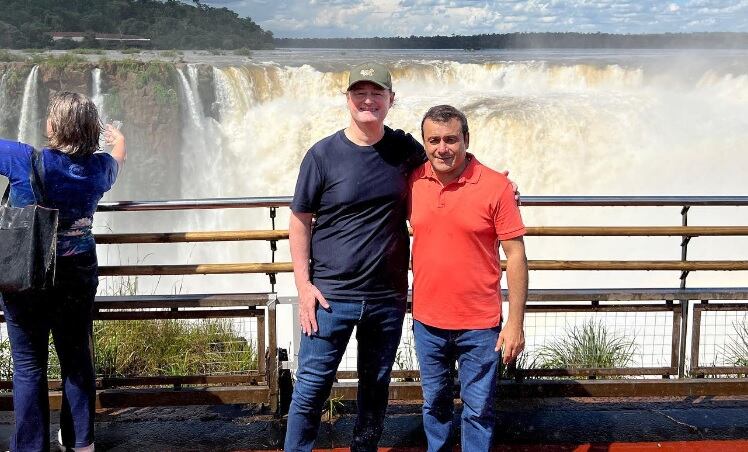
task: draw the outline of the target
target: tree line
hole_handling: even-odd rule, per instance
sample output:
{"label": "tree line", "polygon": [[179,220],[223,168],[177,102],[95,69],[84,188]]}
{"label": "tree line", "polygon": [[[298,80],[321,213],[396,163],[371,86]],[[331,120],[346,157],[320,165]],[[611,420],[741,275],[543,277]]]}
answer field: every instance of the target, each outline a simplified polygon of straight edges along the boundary
{"label": "tree line", "polygon": [[[103,33],[133,35],[151,39],[151,47],[161,49],[232,49],[245,48],[260,49],[273,47],[272,32],[264,30],[250,18],[242,18],[229,9],[210,7],[195,0],[190,4],[174,0],[3,0],[0,9],[0,48],[68,48],[72,46],[94,47],[98,45],[93,38],[93,33]],[[89,36],[84,43],[53,41],[49,33],[53,32],[80,32]]]}
{"label": "tree line", "polygon": [[388,37],[360,38],[287,38],[275,39],[276,47],[289,48],[345,48],[368,49],[527,49],[552,48],[654,48],[658,49],[679,48],[702,48],[743,49],[748,48],[748,33],[721,32],[693,33],[631,34],[557,32],[544,32],[540,33],[516,33],[471,35]]}

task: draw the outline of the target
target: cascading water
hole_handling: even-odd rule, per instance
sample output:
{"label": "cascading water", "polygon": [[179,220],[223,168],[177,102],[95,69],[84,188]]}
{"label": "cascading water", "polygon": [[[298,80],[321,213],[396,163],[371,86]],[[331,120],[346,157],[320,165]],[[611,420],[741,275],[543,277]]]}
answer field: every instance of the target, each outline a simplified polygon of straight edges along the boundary
{"label": "cascading water", "polygon": [[[480,161],[496,169],[509,169],[525,194],[550,195],[747,195],[744,173],[748,157],[742,148],[748,139],[748,69],[702,55],[700,64],[683,67],[683,58],[659,55],[642,57],[607,55],[603,57],[567,56],[551,58],[474,54],[423,60],[420,54],[400,52],[396,60],[385,60],[393,70],[396,101],[386,123],[420,137],[420,119],[431,105],[449,103],[465,111],[470,121],[470,149]],[[271,62],[206,67],[193,64],[176,69],[181,126],[178,150],[163,149],[156,135],[153,145],[130,147],[130,161],[142,160],[178,173],[181,198],[291,195],[301,159],[311,144],[348,124],[344,92],[348,62],[319,63],[328,54],[300,53],[289,60],[308,62],[302,65]],[[530,238],[526,239],[529,259],[680,259],[679,238]],[[680,225],[679,209],[549,208],[523,208],[523,215],[528,225]],[[202,230],[269,229],[266,209],[185,213],[153,213],[150,222],[144,222],[145,214],[125,215],[115,232],[143,231],[146,223],[161,231]],[[672,287],[678,284],[678,272],[535,272],[531,277],[533,287]],[[185,292],[267,290],[267,277],[222,275],[140,280],[141,291]],[[269,262],[268,244],[259,242],[233,245],[200,244],[185,246],[178,253],[180,263]],[[690,259],[743,259],[748,253],[746,238],[699,238],[690,243]],[[747,209],[696,208],[691,211],[690,224],[748,225]],[[106,263],[174,263],[167,245],[121,250]],[[697,272],[689,276],[689,284],[705,286],[737,286],[741,273]],[[125,172],[118,183],[120,193],[138,193],[143,176]],[[279,275],[279,293],[294,294],[290,275]],[[281,208],[277,227],[286,228],[287,212]],[[37,77],[34,69],[27,80],[26,98]],[[136,198],[162,199],[165,195],[151,191]],[[281,246],[276,261],[289,261],[287,249]],[[139,111],[123,111],[125,124]],[[214,104],[203,103],[206,92],[212,92]],[[383,52],[366,59],[382,60]],[[170,150],[177,158],[161,158]]]}
{"label": "cascading water", "polygon": [[24,87],[22,104],[18,132],[18,140],[35,146],[39,146],[39,119],[41,115],[38,106],[38,95],[37,91],[39,66],[35,65],[31,70],[28,76]]}
{"label": "cascading water", "polygon": [[92,70],[92,100],[96,106],[102,123],[105,124],[108,122],[108,118],[106,114],[105,109],[104,95],[102,91],[102,84],[101,69],[97,67]]}
{"label": "cascading water", "polygon": [[8,120],[10,114],[10,110],[7,105],[8,104],[7,81],[11,74],[14,69],[8,68],[3,68],[2,76],[0,78],[0,131],[5,131],[7,126]]}
{"label": "cascading water", "polygon": [[[471,129],[471,150],[485,164],[498,169],[509,168],[525,194],[740,194],[747,192],[740,172],[747,159],[739,145],[748,140],[748,109],[744,101],[747,75],[712,69],[690,79],[668,70],[656,70],[635,64],[563,63],[528,61],[505,62],[403,61],[392,63],[396,100],[387,123],[419,136],[420,117],[432,104],[450,103],[467,112]],[[307,65],[297,67],[265,63],[233,67],[211,67],[215,104],[206,110],[200,103],[196,65],[178,70],[183,116],[180,166],[183,197],[266,196],[292,193],[299,162],[309,145],[348,124],[344,94],[346,71],[323,72]],[[531,258],[604,259],[677,259],[679,250],[669,239],[627,239],[632,246],[620,247],[620,240],[585,239],[565,240],[533,238],[527,242]],[[586,209],[583,213],[572,209],[528,208],[523,211],[528,224],[678,224],[676,209]],[[596,272],[570,283],[568,274],[546,272],[533,277],[534,286],[620,285],[620,277],[629,285],[673,285],[676,275],[663,272],[646,274]],[[217,226],[222,229],[246,227],[268,228],[268,218],[249,219],[250,215],[235,211],[204,215],[212,220],[189,221],[191,228]],[[268,250],[231,247],[201,253],[199,246],[191,251],[192,261],[266,261]],[[730,274],[700,273],[693,277],[708,283],[730,282]],[[748,246],[739,239],[718,258],[737,258]],[[720,221],[740,224],[740,217],[728,217]],[[655,247],[635,245],[655,242]]]}

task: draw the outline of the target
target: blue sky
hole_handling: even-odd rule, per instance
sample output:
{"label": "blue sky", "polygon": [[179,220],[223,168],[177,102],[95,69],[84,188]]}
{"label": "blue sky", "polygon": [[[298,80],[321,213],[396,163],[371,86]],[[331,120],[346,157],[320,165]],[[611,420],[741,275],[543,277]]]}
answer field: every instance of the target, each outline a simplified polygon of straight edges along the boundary
{"label": "blue sky", "polygon": [[584,32],[643,33],[709,31],[748,31],[748,0],[676,0],[666,1],[648,0],[478,0],[203,0],[205,4],[232,9],[244,17],[250,17],[277,37],[356,37],[498,33],[528,31],[567,31]]}

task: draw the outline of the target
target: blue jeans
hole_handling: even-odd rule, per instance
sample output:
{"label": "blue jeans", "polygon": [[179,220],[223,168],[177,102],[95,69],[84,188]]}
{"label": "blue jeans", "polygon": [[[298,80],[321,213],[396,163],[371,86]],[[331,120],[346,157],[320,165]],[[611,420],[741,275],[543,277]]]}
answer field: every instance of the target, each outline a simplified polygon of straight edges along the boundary
{"label": "blue jeans", "polygon": [[13,398],[16,423],[14,434],[10,442],[10,450],[19,452],[48,451],[50,446],[50,435],[47,372],[49,335],[51,331],[61,367],[62,387],[62,401],[60,421],[65,446],[85,447],[94,441],[95,379],[93,363],[92,326],[93,303],[98,284],[96,252],[88,252],[74,256],[58,257],[54,288],[40,292],[6,295],[2,303],[9,336],[13,361]]}
{"label": "blue jeans", "polygon": [[351,451],[375,451],[381,434],[388,400],[388,391],[392,366],[400,340],[405,311],[405,299],[399,297],[395,299],[372,301],[351,301],[327,299],[331,309],[317,308],[318,333],[311,336],[302,335],[296,381],[288,416],[287,429],[284,450],[288,452],[311,451],[318,433],[323,405],[329,396],[336,372],[354,328],[357,327],[358,355],[358,417],[354,428]]}
{"label": "blue jeans", "polygon": [[423,422],[428,444],[428,452],[452,451],[453,399],[451,365],[457,360],[459,371],[460,393],[463,404],[461,424],[461,446],[463,451],[478,452],[490,450],[495,420],[493,406],[499,353],[494,350],[498,337],[500,327],[474,330],[446,330],[426,325],[418,321],[414,321],[414,335],[424,397]]}

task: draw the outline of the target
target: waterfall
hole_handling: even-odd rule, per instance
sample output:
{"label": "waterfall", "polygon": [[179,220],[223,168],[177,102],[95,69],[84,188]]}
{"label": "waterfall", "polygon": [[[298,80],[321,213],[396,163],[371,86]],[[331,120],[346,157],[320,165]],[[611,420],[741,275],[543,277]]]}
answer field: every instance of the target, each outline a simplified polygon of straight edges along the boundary
{"label": "waterfall", "polygon": [[[482,163],[496,169],[509,169],[524,193],[552,195],[649,194],[748,194],[743,174],[748,158],[742,148],[748,137],[748,68],[715,58],[685,71],[673,64],[651,64],[645,59],[611,57],[609,61],[579,58],[564,60],[493,60],[477,55],[458,60],[424,60],[416,53],[391,63],[396,101],[387,118],[388,126],[404,129],[420,139],[420,118],[430,106],[447,102],[466,112],[471,130],[470,149]],[[316,67],[314,52],[300,53],[300,65],[284,65],[273,62],[204,66],[189,64],[174,71],[180,111],[179,149],[166,149],[160,136],[145,136],[142,142],[130,141],[130,161],[146,161],[155,174],[177,174],[180,198],[285,195],[292,194],[300,161],[312,143],[346,126],[349,118],[344,93],[347,74],[341,66]],[[669,258],[670,246],[620,246],[621,241],[597,239],[559,240],[535,238],[527,243],[531,258],[596,259],[644,259]],[[528,225],[672,224],[680,219],[667,209],[587,209],[582,215],[573,209],[529,208],[522,211]],[[161,221],[175,230],[218,228],[268,227],[267,218],[259,211],[256,221],[241,211],[200,213],[211,220]],[[598,271],[573,284],[603,287],[620,277],[632,285],[665,286],[672,284],[672,276],[666,272],[627,274]],[[257,252],[241,247],[225,247],[202,254],[196,246],[191,262],[228,261],[238,257],[240,261],[265,260],[266,248],[258,246]],[[122,119],[126,122],[142,93],[114,85],[123,101]],[[24,124],[28,124],[38,76],[35,68],[27,79],[24,94]],[[569,274],[546,272],[533,277],[535,286],[564,287]],[[719,247],[719,259],[748,254],[748,244],[737,237],[729,249]],[[126,172],[117,189],[136,192],[142,180]],[[695,273],[707,285],[729,281],[729,273]],[[746,224],[741,209],[718,220],[724,224]],[[102,71],[93,70],[93,98],[101,98]],[[203,100],[211,90],[215,105],[203,105]],[[696,242],[707,248],[712,239],[700,238]],[[156,190],[147,196],[155,200],[165,196]],[[284,212],[279,212],[278,227],[284,227]],[[665,239],[651,239],[651,243],[668,243]]]}
{"label": "waterfall", "polygon": [[39,146],[39,123],[40,113],[38,110],[38,95],[37,91],[38,83],[38,74],[39,66],[35,65],[31,70],[25,82],[20,119],[18,129],[18,140],[35,146]]}
{"label": "waterfall", "polygon": [[101,122],[106,124],[108,119],[105,112],[104,97],[101,86],[101,69],[97,67],[92,70],[92,96],[91,98],[97,108]]}
{"label": "waterfall", "polygon": [[10,67],[9,69],[4,70],[0,79],[0,110],[3,109],[6,102],[6,81],[11,71]]}
{"label": "waterfall", "polygon": [[8,106],[9,97],[7,91],[7,81],[13,69],[11,68],[5,68],[0,79],[0,136],[6,136],[10,113],[10,109]]}
{"label": "waterfall", "polygon": [[183,69],[179,68],[177,72],[180,80],[183,95],[187,102],[188,112],[189,126],[199,130],[203,129],[203,118],[204,116],[201,104],[199,100],[199,93],[197,89],[196,73],[194,82],[190,80],[188,80],[184,73]]}
{"label": "waterfall", "polygon": [[[386,62],[392,69],[396,101],[387,118],[387,125],[405,130],[420,139],[420,121],[426,109],[437,104],[452,104],[466,113],[471,130],[470,151],[483,163],[498,170],[509,169],[525,195],[748,195],[744,174],[748,156],[743,148],[748,139],[748,65],[714,54],[684,69],[682,56],[665,61],[627,55],[593,58],[568,52],[563,58],[479,53],[427,60],[421,52],[403,52]],[[128,137],[129,159],[157,175],[172,174],[178,187],[168,195],[153,189],[146,197],[157,200],[177,193],[184,198],[283,195],[292,194],[301,159],[312,144],[349,124],[344,92],[347,74],[342,63],[319,63],[326,54],[298,50],[298,62],[283,64],[274,61],[204,66],[193,64],[176,68],[174,85],[159,87],[179,90],[178,103],[159,109],[156,101],[142,94],[149,91],[123,81],[125,77],[94,68],[92,97],[102,107],[101,79],[105,76],[121,99],[122,121],[140,114],[139,104],[151,111],[180,111],[178,130],[167,138],[146,131],[134,141]],[[647,260],[680,258],[679,238],[563,238],[532,237],[525,240],[529,259]],[[269,262],[269,244],[259,241],[238,244],[142,245],[101,250],[102,264]],[[115,232],[265,229],[271,227],[266,209],[228,209],[196,212],[144,212],[120,214]],[[680,225],[677,208],[529,208],[521,210],[526,223],[533,226],[618,225]],[[671,287],[677,284],[678,272],[532,272],[532,287]],[[141,292],[230,292],[266,290],[268,285],[264,274],[139,278]],[[689,258],[742,260],[748,253],[748,239],[741,237],[720,238],[698,237],[689,245]],[[692,224],[748,225],[748,209],[692,208],[689,220]],[[26,79],[19,136],[32,136],[41,114],[35,105],[39,75],[36,66]],[[696,272],[689,277],[689,284],[705,286],[735,286],[742,274],[725,272]],[[132,165],[117,182],[123,193],[138,193],[149,174],[137,174]],[[278,274],[278,291],[283,295],[294,294],[291,275]],[[276,227],[287,228],[288,209],[279,209]],[[280,262],[289,260],[287,246],[280,246],[275,258]],[[0,90],[9,78],[9,68],[0,80]],[[105,214],[96,214],[100,229],[104,225]],[[0,98],[0,106],[21,101]],[[164,118],[146,118],[157,126]],[[216,104],[206,105],[211,94]]]}

